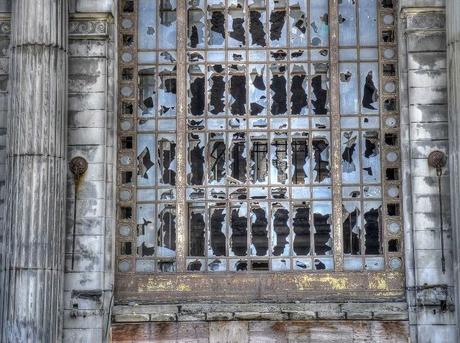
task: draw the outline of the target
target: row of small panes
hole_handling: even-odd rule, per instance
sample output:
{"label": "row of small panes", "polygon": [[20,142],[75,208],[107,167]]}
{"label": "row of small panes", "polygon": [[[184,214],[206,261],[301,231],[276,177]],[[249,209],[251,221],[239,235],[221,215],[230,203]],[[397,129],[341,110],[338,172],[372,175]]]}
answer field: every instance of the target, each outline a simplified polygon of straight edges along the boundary
{"label": "row of small panes", "polygon": [[[301,1],[296,7],[286,7],[286,3],[278,3],[275,11],[268,11],[264,8],[260,10],[254,9],[247,11],[243,10],[244,4],[238,9],[224,9],[225,4],[220,2],[221,9],[209,7],[206,16],[204,0],[201,4],[201,9],[196,0],[191,3],[188,12],[188,25],[189,37],[188,44],[189,48],[220,47],[230,46],[234,47],[255,46],[264,47],[268,45],[275,47],[291,45],[292,46],[328,46],[328,0],[322,0],[321,2],[315,1],[311,3],[311,18],[308,17],[306,3]],[[263,5],[258,3],[258,7]],[[268,7],[272,10],[276,8]]]}
{"label": "row of small panes", "polygon": [[392,108],[384,114],[383,119],[385,125],[383,125],[385,143],[394,143],[392,144],[385,144],[384,152],[385,156],[383,160],[383,168],[387,176],[384,186],[384,204],[387,208],[386,233],[386,244],[385,248],[387,256],[387,263],[391,270],[401,270],[403,267],[403,238],[401,204],[401,187],[399,171],[401,161],[400,154],[400,131],[398,111],[399,107],[397,95],[398,83],[397,57],[396,32],[396,8],[393,8],[393,0],[381,0],[383,8],[379,15],[380,24],[380,36],[381,62],[380,66],[382,75],[382,79],[381,86],[383,90],[384,104],[393,103]]}

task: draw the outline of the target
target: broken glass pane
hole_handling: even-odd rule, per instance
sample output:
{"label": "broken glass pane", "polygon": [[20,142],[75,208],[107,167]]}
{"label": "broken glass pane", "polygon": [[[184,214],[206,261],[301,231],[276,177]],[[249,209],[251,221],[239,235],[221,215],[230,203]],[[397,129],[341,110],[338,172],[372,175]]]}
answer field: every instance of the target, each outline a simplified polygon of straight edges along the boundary
{"label": "broken glass pane", "polygon": [[358,94],[358,86],[357,67],[357,63],[340,63],[339,67],[340,73],[340,108],[341,114],[353,114],[355,115],[359,113]]}
{"label": "broken glass pane", "polygon": [[218,133],[210,133],[210,139],[208,147],[209,174],[209,182],[212,184],[221,184],[225,183],[226,169],[226,152],[227,148],[224,139],[224,134]]}
{"label": "broken glass pane", "polygon": [[292,173],[292,184],[307,184],[309,181],[310,168],[309,163],[309,147],[308,132],[305,138],[296,138],[298,137],[292,139]]}
{"label": "broken glass pane", "polygon": [[382,204],[379,202],[364,202],[363,215],[364,221],[365,243],[365,255],[377,255],[382,253],[382,214],[381,216],[382,208]]}
{"label": "broken glass pane", "polygon": [[226,252],[226,208],[210,208],[210,228],[209,239],[208,256],[223,256],[227,255]]}
{"label": "broken glass pane", "polygon": [[311,39],[311,45],[318,47],[327,47],[329,44],[329,16],[328,12],[329,0],[316,0],[314,1],[310,1],[310,11],[311,21],[310,25],[311,29],[310,33]]}
{"label": "broken glass pane", "polygon": [[245,20],[245,16],[243,11],[237,10],[230,10],[228,13],[228,48],[240,48],[246,45]]}
{"label": "broken glass pane", "polygon": [[374,113],[379,110],[379,92],[377,88],[379,84],[378,69],[378,63],[360,63],[360,80],[362,92],[362,109],[363,113]]}
{"label": "broken glass pane", "polygon": [[139,134],[137,137],[137,178],[137,182],[138,186],[153,186],[155,183],[155,162],[154,158],[155,150],[155,136],[151,135],[147,135]]}
{"label": "broken glass pane", "polygon": [[265,31],[266,19],[266,10],[250,10],[250,22],[249,26],[250,40],[250,44],[252,48],[257,47],[266,47],[266,37],[267,35]]}
{"label": "broken glass pane", "polygon": [[188,183],[191,185],[202,185],[204,182],[205,156],[205,151],[204,153],[205,145],[205,134],[190,133],[188,139],[188,164],[187,166],[189,171],[188,174]]}
{"label": "broken glass pane", "polygon": [[277,47],[286,46],[287,42],[287,24],[286,26],[287,15],[286,11],[282,5],[277,5],[275,2],[275,8],[273,8],[273,2],[270,2],[271,7],[270,10],[270,17],[269,21],[270,25],[270,47]]}
{"label": "broken glass pane", "polygon": [[362,133],[362,147],[363,155],[362,160],[363,178],[363,182],[367,184],[370,183],[379,183],[381,180],[380,152],[379,131],[366,131]]}
{"label": "broken glass pane", "polygon": [[250,153],[251,159],[251,178],[252,182],[257,184],[262,183],[268,183],[268,147],[267,140],[260,139],[257,137],[251,137],[251,149]]}
{"label": "broken glass pane", "polygon": [[358,132],[354,131],[346,131],[342,133],[342,149],[341,153],[342,159],[342,180],[344,184],[355,184],[360,182],[360,173],[359,146],[360,148]]}
{"label": "broken glass pane", "polygon": [[294,205],[293,224],[294,237],[293,242],[293,251],[295,255],[300,256],[305,256],[310,254],[310,244],[311,239],[310,234],[310,207],[305,203],[301,203],[303,204]]}
{"label": "broken glass pane", "polygon": [[279,133],[274,135],[274,138],[272,134],[271,145],[271,183],[282,184],[286,184],[288,180],[288,151],[287,134],[283,135]]}
{"label": "broken glass pane", "polygon": [[282,65],[278,65],[272,64],[270,68],[271,74],[270,72],[271,78],[270,84],[271,94],[271,115],[281,115],[287,113],[287,81],[286,74],[287,76],[286,66]]}
{"label": "broken glass pane", "polygon": [[361,46],[377,46],[377,17],[378,19],[377,10],[377,5],[375,1],[359,1],[359,38]]}
{"label": "broken glass pane", "polygon": [[176,248],[176,224],[175,205],[164,204],[160,204],[159,206],[157,233],[157,255],[164,257],[174,257]]}
{"label": "broken glass pane", "polygon": [[339,46],[353,46],[357,44],[357,35],[356,8],[356,0],[342,0],[339,4]]}
{"label": "broken glass pane", "polygon": [[[242,115],[246,114],[246,74],[237,74],[241,67],[236,66],[235,70],[231,70],[231,74],[229,78],[230,87],[229,94],[230,92],[229,105],[231,114],[236,115]],[[241,68],[245,69],[243,66]]]}
{"label": "broken glass pane", "polygon": [[344,254],[351,254],[353,255],[360,254],[361,250],[360,244],[361,240],[361,219],[360,202],[344,202],[342,211],[344,220],[343,223],[343,246]]}
{"label": "broken glass pane", "polygon": [[176,113],[176,82],[175,67],[170,67],[162,66],[159,70],[159,84],[158,93],[159,111],[160,115],[167,116],[174,116]]}
{"label": "broken glass pane", "polygon": [[323,135],[315,133],[312,144],[313,146],[313,176],[315,183],[330,183],[330,164],[329,141],[329,135]]}
{"label": "broken glass pane", "polygon": [[267,105],[266,84],[266,69],[264,65],[250,65],[250,80],[249,89],[250,111],[250,115],[262,115],[266,114]]}
{"label": "broken glass pane", "polygon": [[332,246],[332,234],[331,225],[332,207],[330,202],[313,202],[313,215],[314,235],[315,255],[327,255],[331,254]]}
{"label": "broken glass pane", "polygon": [[188,12],[188,46],[191,48],[204,48],[205,22],[204,24],[205,19],[205,15],[202,9],[196,8],[191,8]]}
{"label": "broken glass pane", "polygon": [[200,208],[197,204],[197,206],[189,209],[189,256],[205,256],[205,235],[206,225],[205,221],[206,219],[205,212],[203,208],[205,204],[202,204]]}
{"label": "broken glass pane", "polygon": [[318,115],[323,115],[328,113],[329,106],[328,103],[328,75],[329,65],[326,63],[314,63],[313,66],[314,70],[311,72],[316,75],[314,75],[311,80],[312,96],[311,100],[313,108],[313,112]]}
{"label": "broken glass pane", "polygon": [[160,19],[159,32],[159,38],[160,36],[159,42],[160,48],[171,49],[176,47],[176,0],[162,0],[159,4],[159,15]]}
{"label": "broken glass pane", "polygon": [[231,142],[230,155],[230,165],[232,181],[246,182],[247,176],[246,168],[247,162],[246,164],[247,153],[245,137],[245,133],[241,132],[240,133],[236,133],[230,136],[232,138]]}
{"label": "broken glass pane", "polygon": [[298,115],[304,115],[308,113],[308,96],[307,98],[308,90],[308,84],[307,80],[308,64],[295,64],[291,66],[290,77],[290,81],[291,85],[290,88],[291,114]]}
{"label": "broken glass pane", "polygon": [[141,257],[146,256],[154,256],[155,250],[155,243],[156,239],[155,232],[155,205],[138,205],[137,208],[137,255]]}
{"label": "broken glass pane", "polygon": [[138,49],[154,49],[156,46],[156,16],[151,14],[156,13],[156,0],[139,0],[138,7]]}
{"label": "broken glass pane", "polygon": [[151,116],[155,115],[156,101],[156,88],[155,71],[155,67],[143,67],[139,69],[138,76],[138,90],[139,94],[138,99],[139,115],[146,116]]}
{"label": "broken glass pane", "polygon": [[274,204],[272,208],[272,254],[275,256],[289,256],[290,251],[289,242],[290,244],[289,212],[289,203],[281,203],[279,204]]}
{"label": "broken glass pane", "polygon": [[254,206],[251,210],[251,255],[256,256],[268,256],[268,221],[267,217],[268,213],[268,203],[259,203],[259,206]]}
{"label": "broken glass pane", "polygon": [[159,183],[163,185],[175,185],[176,167],[175,152],[176,144],[173,139],[176,137],[172,136],[164,135],[159,135],[158,140],[158,150],[157,154],[158,158],[158,163],[157,161],[158,169]]}
{"label": "broken glass pane", "polygon": [[231,247],[230,256],[247,256],[247,229],[248,225],[247,218],[248,214],[247,207],[247,203],[241,203],[231,207],[230,230],[230,243]]}

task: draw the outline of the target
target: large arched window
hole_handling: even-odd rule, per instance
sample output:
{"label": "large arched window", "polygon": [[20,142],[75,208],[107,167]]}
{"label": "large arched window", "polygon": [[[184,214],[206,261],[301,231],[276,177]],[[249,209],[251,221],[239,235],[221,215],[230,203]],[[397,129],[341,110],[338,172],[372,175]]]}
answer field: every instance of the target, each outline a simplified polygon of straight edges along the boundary
{"label": "large arched window", "polygon": [[[119,94],[117,269],[119,294],[129,295],[141,290],[160,292],[167,283],[178,292],[200,288],[206,282],[216,285],[236,279],[255,283],[278,280],[299,293],[313,285],[325,284],[346,291],[364,289],[391,295],[402,294],[402,223],[400,215],[399,126],[397,92],[397,52],[393,0],[122,0],[119,11]],[[309,287],[298,283],[304,275],[308,275]]]}

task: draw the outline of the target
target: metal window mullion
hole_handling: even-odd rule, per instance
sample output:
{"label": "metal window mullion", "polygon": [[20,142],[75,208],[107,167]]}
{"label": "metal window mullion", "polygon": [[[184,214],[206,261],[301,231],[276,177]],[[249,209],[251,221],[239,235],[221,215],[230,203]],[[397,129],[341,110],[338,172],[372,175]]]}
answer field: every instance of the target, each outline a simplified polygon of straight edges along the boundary
{"label": "metal window mullion", "polygon": [[332,167],[331,171],[332,177],[332,186],[333,198],[332,202],[333,210],[332,222],[333,232],[333,252],[335,271],[343,271],[343,242],[342,213],[341,188],[342,187],[341,172],[341,125],[340,120],[339,72],[338,68],[339,52],[339,23],[338,19],[339,17],[338,0],[329,0],[330,59],[330,101],[331,123],[332,159]]}
{"label": "metal window mullion", "polygon": [[186,268],[187,240],[187,222],[188,215],[186,197],[186,184],[187,186],[186,173],[187,141],[186,136],[187,100],[186,60],[187,42],[187,1],[178,1],[177,4],[177,69],[176,73],[177,77],[176,86],[177,97],[176,130],[176,156],[177,162],[176,185],[176,216],[177,220],[176,231],[176,266],[177,272],[184,272]]}

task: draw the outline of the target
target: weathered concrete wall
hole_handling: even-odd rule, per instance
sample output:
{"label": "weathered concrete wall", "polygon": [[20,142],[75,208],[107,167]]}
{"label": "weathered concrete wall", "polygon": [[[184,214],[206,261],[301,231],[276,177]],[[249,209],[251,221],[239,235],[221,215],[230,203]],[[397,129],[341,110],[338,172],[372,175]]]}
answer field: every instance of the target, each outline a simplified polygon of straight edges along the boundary
{"label": "weathered concrete wall", "polygon": [[406,273],[411,331],[412,339],[416,342],[456,342],[455,333],[455,317],[453,307],[454,285],[450,219],[448,170],[446,169],[442,177],[442,192],[444,231],[444,247],[446,258],[446,273],[441,268],[440,211],[436,171],[428,166],[427,156],[436,149],[448,153],[446,58],[445,20],[444,1],[410,1],[401,1],[400,44],[401,104],[401,122],[404,168],[405,221]]}
{"label": "weathered concrete wall", "polygon": [[[69,52],[69,124],[68,159],[78,156],[84,157],[89,163],[88,169],[77,189],[76,222],[73,221],[75,188],[72,174],[68,174],[67,223],[66,265],[64,299],[65,310],[64,317],[64,342],[101,342],[106,340],[106,330],[110,316],[109,312],[112,299],[112,261],[114,220],[113,193],[113,175],[115,170],[113,154],[114,140],[114,79],[116,75],[114,43],[114,23],[112,9],[112,1],[71,1],[70,7]],[[72,246],[74,225],[75,223],[75,251]],[[74,269],[71,264],[72,254],[75,260]]]}

